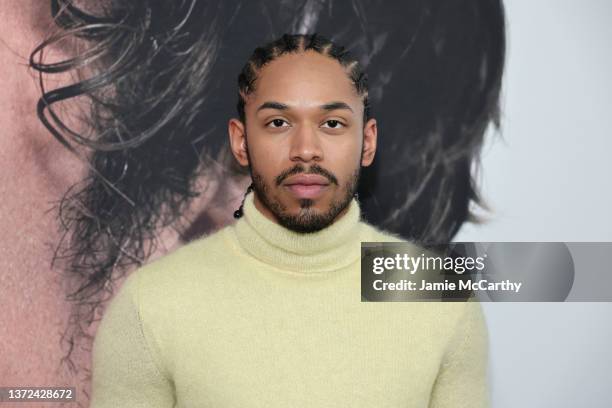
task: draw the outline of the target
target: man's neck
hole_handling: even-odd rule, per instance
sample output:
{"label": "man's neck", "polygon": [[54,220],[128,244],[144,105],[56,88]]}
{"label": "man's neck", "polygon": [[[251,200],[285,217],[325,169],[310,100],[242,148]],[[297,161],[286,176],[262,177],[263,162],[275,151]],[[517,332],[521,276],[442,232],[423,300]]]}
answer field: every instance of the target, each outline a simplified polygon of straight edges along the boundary
{"label": "man's neck", "polygon": [[341,269],[357,261],[360,256],[360,245],[362,228],[358,203],[352,198],[347,210],[337,216],[334,222],[319,230],[308,233],[302,233],[266,217],[262,211],[256,207],[256,194],[249,194],[245,197],[244,206],[244,216],[234,224],[231,230],[244,250],[260,261],[279,269],[307,274],[314,273],[327,273]]}

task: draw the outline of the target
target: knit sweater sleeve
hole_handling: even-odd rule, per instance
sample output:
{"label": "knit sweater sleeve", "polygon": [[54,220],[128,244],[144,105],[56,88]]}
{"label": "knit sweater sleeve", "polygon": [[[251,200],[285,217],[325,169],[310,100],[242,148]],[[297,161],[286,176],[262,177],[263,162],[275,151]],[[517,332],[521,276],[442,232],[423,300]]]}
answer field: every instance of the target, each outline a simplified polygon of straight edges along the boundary
{"label": "knit sweater sleeve", "polygon": [[167,408],[175,406],[173,384],[162,372],[159,361],[153,352],[150,336],[141,318],[138,297],[138,273],[133,273],[126,280],[110,303],[102,319],[94,341],[92,375],[92,396],[90,408],[118,408],[127,407]]}
{"label": "knit sweater sleeve", "polygon": [[429,408],[459,408],[463,407],[476,408],[490,407],[487,379],[488,353],[488,337],[485,320],[480,303],[470,301],[465,304],[464,311],[456,326],[455,332],[443,359],[438,375],[433,388]]}

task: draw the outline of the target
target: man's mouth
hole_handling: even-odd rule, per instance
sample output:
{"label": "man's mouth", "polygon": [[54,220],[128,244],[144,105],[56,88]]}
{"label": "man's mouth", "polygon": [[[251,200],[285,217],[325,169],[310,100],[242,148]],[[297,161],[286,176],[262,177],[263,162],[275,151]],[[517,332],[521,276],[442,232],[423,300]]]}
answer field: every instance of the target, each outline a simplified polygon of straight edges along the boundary
{"label": "man's mouth", "polygon": [[297,199],[315,199],[322,195],[328,187],[330,183],[328,179],[318,174],[298,174],[287,178],[283,184]]}

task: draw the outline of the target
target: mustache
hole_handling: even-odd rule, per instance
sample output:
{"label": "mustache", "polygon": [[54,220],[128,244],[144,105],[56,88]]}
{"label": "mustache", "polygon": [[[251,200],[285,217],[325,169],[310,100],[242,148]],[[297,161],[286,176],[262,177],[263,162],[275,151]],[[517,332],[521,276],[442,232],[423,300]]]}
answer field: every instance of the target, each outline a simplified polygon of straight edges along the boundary
{"label": "mustache", "polygon": [[306,171],[305,167],[300,164],[297,164],[291,168],[284,171],[279,175],[275,178],[276,186],[280,186],[285,179],[290,176],[301,173],[308,174],[317,174],[322,176],[328,179],[330,183],[338,185],[338,181],[334,174],[320,166],[316,164],[309,167],[308,171]]}

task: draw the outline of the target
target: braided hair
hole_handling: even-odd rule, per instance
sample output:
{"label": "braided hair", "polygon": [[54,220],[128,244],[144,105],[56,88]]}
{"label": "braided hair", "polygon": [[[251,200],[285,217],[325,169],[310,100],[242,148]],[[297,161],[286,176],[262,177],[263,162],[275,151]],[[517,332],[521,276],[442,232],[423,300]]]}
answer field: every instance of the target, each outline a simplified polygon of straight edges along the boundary
{"label": "braided hair", "polygon": [[364,105],[364,124],[370,117],[370,108],[368,96],[368,83],[367,76],[358,60],[353,57],[344,47],[336,44],[329,39],[316,33],[312,34],[284,34],[279,38],[255,49],[247,62],[242,69],[238,77],[238,83],[239,93],[237,107],[238,114],[241,121],[245,123],[245,97],[255,91],[258,72],[267,64],[284,54],[305,52],[311,50],[325,56],[335,59],[344,67],[358,95],[362,98]]}

